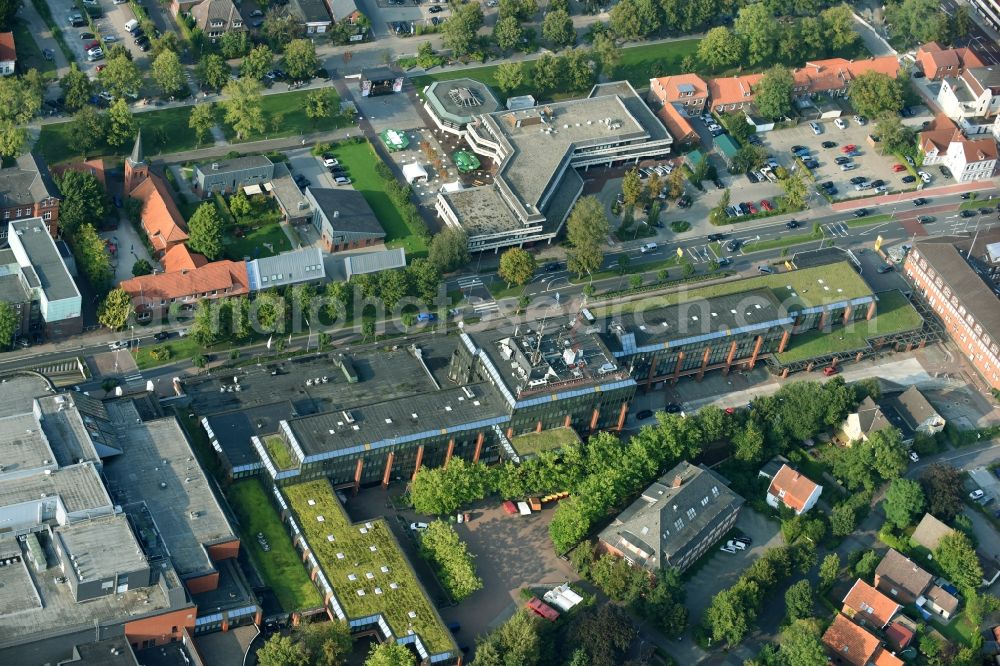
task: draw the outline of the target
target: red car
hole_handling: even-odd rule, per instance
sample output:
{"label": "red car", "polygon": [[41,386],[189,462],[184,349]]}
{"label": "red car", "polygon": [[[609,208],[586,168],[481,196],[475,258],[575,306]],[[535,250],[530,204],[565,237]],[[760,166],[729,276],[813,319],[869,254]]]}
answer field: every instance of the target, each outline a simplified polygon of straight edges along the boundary
{"label": "red car", "polygon": [[823,369],[823,374],[828,377],[836,374],[839,372],[839,368],[833,366],[829,366]]}
{"label": "red car", "polygon": [[750,211],[750,214],[754,214],[758,213],[758,210],[752,202],[748,202],[747,205]]}
{"label": "red car", "polygon": [[906,170],[906,167],[901,164],[896,163],[892,168],[893,172],[902,172]]}
{"label": "red car", "polygon": [[502,505],[503,510],[508,514],[515,515],[519,513],[518,509],[514,503],[508,500],[503,502]]}
{"label": "red car", "polygon": [[842,147],[841,150],[844,153],[849,153],[857,149],[856,145],[852,144],[849,144]]}
{"label": "red car", "polygon": [[773,211],[773,207],[769,200],[762,200],[760,204],[762,209],[766,211]]}
{"label": "red car", "polygon": [[85,49],[89,51],[90,50],[100,47],[100,42],[96,41],[92,41],[88,42],[85,46]]}

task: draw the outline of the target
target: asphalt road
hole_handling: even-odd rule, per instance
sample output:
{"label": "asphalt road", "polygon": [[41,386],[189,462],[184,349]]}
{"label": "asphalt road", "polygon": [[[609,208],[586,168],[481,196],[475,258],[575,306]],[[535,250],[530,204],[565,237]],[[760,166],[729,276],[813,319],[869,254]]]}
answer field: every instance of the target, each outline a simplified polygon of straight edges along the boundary
{"label": "asphalt road", "polygon": [[[973,48],[981,55],[988,65],[1000,64],[1000,47],[994,39],[981,27],[975,21],[974,16],[969,33],[965,38],[956,41],[955,46],[969,46]],[[940,5],[943,10],[950,15],[954,15],[959,3],[952,0],[941,0]],[[965,6],[971,15],[975,15],[975,10],[969,6]]]}

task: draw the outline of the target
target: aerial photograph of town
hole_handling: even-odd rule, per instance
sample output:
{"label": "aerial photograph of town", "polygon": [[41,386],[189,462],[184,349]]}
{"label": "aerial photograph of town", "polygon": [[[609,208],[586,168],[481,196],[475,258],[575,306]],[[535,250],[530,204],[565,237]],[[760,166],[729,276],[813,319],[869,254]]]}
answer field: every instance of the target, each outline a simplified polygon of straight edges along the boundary
{"label": "aerial photograph of town", "polygon": [[1000,666],[1000,0],[268,0],[0,0],[0,664],[10,666]]}

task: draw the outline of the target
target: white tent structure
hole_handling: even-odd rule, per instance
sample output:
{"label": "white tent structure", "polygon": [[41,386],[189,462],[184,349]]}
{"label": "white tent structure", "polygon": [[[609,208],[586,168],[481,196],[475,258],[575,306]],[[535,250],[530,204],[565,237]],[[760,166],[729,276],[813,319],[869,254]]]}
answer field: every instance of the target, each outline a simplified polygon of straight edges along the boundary
{"label": "white tent structure", "polygon": [[446,183],[440,188],[440,192],[445,193],[457,192],[463,190],[464,187],[461,181],[455,181]]}
{"label": "white tent structure", "polygon": [[428,174],[425,168],[420,164],[416,162],[403,164],[403,175],[409,185],[415,182],[426,182],[428,179]]}

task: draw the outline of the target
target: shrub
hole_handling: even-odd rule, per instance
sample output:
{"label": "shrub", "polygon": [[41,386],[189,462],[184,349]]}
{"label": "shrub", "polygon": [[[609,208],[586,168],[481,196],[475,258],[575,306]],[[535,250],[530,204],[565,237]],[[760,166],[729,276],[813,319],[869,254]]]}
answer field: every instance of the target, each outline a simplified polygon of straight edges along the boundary
{"label": "shrub", "polygon": [[690,230],[691,226],[689,222],[685,221],[674,221],[669,224],[671,229],[674,233],[681,233]]}

